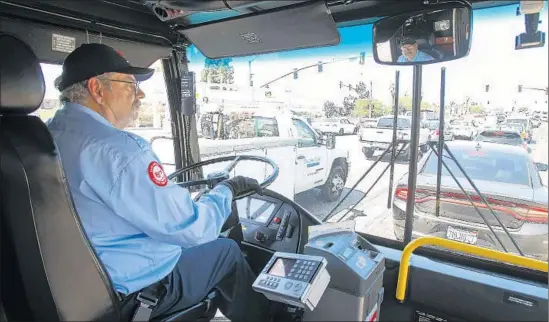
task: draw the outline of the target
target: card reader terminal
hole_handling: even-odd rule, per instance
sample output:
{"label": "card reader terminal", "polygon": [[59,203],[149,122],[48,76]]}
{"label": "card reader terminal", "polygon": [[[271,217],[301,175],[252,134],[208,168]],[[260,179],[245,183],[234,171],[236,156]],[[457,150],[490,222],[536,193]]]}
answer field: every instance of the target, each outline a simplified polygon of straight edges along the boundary
{"label": "card reader terminal", "polygon": [[327,287],[330,281],[330,276],[326,270],[327,262],[324,257],[289,253],[276,252],[266,265],[253,284],[253,289],[263,294],[269,299],[302,308],[307,308],[312,311],[315,308]]}

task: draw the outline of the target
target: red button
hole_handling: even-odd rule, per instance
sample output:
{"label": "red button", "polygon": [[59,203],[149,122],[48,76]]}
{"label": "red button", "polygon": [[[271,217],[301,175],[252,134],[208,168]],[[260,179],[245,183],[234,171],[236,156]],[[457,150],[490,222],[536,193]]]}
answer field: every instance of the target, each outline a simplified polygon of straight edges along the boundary
{"label": "red button", "polygon": [[279,224],[280,224],[281,220],[279,217],[276,217],[273,219],[274,223]]}

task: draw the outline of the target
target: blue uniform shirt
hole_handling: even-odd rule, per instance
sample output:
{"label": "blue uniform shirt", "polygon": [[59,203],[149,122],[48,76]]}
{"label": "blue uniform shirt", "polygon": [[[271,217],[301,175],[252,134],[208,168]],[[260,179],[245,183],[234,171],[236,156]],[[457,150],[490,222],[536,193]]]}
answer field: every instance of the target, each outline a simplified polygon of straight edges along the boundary
{"label": "blue uniform shirt", "polygon": [[418,50],[416,55],[412,60],[408,60],[404,55],[402,55],[398,58],[398,62],[417,62],[430,61],[435,59],[431,56],[423,52]]}
{"label": "blue uniform shirt", "polygon": [[232,193],[228,187],[220,185],[201,197],[197,203],[193,201],[189,192],[168,180],[148,142],[136,135],[117,129],[99,114],[81,105],[67,103],[47,123],[57,145],[74,203],[87,235],[110,276],[116,290],[124,294],[135,292],[162,279],[172,271],[181,255],[182,249],[215,240],[231,211]]}

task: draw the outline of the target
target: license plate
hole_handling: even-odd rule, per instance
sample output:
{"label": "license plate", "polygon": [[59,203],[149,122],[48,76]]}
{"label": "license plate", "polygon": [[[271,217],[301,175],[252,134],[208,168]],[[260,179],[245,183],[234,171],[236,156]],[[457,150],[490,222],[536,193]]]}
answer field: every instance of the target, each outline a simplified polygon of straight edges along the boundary
{"label": "license plate", "polygon": [[468,231],[454,228],[450,226],[449,226],[447,230],[447,232],[446,237],[451,240],[457,241],[473,245],[477,243],[478,233],[473,231]]}
{"label": "license plate", "polygon": [[373,153],[374,158],[375,156],[379,156],[379,155],[383,154],[384,151],[382,150],[375,150]]}

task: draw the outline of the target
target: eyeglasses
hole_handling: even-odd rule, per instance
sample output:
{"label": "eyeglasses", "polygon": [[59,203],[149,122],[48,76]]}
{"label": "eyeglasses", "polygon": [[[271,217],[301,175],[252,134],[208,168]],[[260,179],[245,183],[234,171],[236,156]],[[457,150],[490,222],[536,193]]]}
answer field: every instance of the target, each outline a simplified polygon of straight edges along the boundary
{"label": "eyeglasses", "polygon": [[140,88],[140,82],[138,81],[127,81],[123,80],[107,79],[107,80],[115,82],[127,83],[132,84],[135,86],[135,93],[136,95]]}

